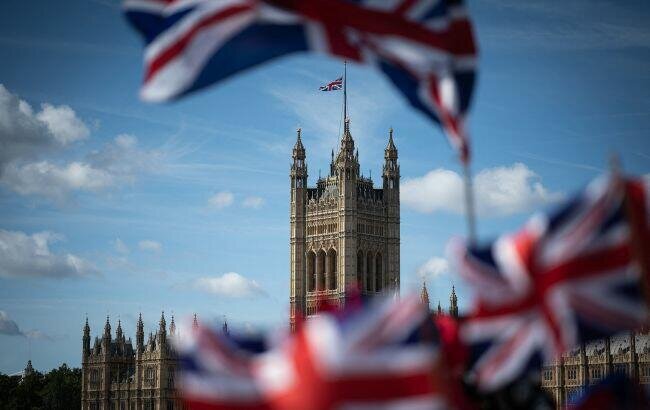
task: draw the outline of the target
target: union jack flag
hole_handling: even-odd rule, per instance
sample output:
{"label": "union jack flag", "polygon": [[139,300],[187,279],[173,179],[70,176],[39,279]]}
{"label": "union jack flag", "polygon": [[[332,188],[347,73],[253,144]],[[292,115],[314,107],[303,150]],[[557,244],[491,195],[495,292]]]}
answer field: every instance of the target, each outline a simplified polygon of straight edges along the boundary
{"label": "union jack flag", "polygon": [[321,91],[328,91],[341,90],[343,87],[343,79],[344,78],[340,77],[339,78],[323,86],[319,87],[320,92]]}
{"label": "union jack flag", "polygon": [[647,323],[648,313],[645,297],[647,275],[642,267],[647,265],[650,249],[648,219],[649,201],[647,181],[629,180],[614,176],[599,178],[552,216],[540,215],[534,217],[520,232],[504,236],[485,247],[457,247],[460,272],[475,289],[476,307],[461,325],[460,337],[471,349],[471,379],[482,391],[493,391],[513,381],[528,371],[538,371],[541,365],[580,343],[639,327]]}
{"label": "union jack flag", "polygon": [[124,7],[127,18],[142,35],[146,43],[144,60],[145,72],[141,95],[147,101],[161,101],[174,99],[230,77],[235,74],[273,59],[296,52],[313,51],[327,53],[346,59],[373,65],[386,75],[413,107],[444,128],[452,145],[458,149],[464,162],[470,157],[464,124],[475,83],[476,49],[471,26],[461,0],[409,0],[380,2],[376,1],[340,0],[124,0]]}
{"label": "union jack flag", "polygon": [[183,397],[191,409],[334,409],[339,408],[362,409],[426,409],[447,408],[447,401],[435,379],[434,369],[439,357],[437,330],[426,309],[414,297],[398,301],[387,300],[368,309],[358,309],[350,313],[322,313],[302,323],[296,333],[254,340],[224,334],[202,326],[186,331],[176,344],[182,366],[179,378]]}

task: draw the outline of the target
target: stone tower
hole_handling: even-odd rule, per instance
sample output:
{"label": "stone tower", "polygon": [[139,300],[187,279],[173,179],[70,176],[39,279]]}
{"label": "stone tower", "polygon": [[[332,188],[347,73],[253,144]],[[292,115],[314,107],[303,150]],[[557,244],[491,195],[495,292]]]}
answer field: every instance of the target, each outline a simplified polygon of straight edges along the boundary
{"label": "stone tower", "polygon": [[385,292],[399,292],[399,242],[400,238],[399,201],[399,172],[398,155],[391,128],[384,154],[383,188],[375,188],[372,179],[361,176],[358,155],[350,129],[350,121],[346,119],[338,153],[332,152],[329,175],[318,179],[315,187],[307,187],[306,152],[302,142],[301,129],[297,134],[297,139],[292,156],[293,160],[290,173],[291,187],[290,212],[290,325],[294,326],[296,315],[305,309],[307,316],[316,313],[319,303],[325,301],[340,306],[344,303],[346,293],[350,288],[358,287],[362,295],[373,295]]}

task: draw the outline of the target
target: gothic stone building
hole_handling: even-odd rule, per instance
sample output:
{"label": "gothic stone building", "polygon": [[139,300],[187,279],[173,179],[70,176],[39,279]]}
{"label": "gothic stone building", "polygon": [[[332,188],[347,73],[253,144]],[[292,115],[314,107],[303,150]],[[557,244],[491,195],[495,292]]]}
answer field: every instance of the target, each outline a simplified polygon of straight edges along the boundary
{"label": "gothic stone building", "polygon": [[292,156],[293,160],[290,173],[291,187],[290,210],[290,323],[293,328],[296,315],[303,310],[309,316],[317,310],[317,304],[324,301],[339,306],[343,305],[347,290],[357,286],[363,295],[374,295],[386,291],[398,291],[400,258],[399,247],[400,230],[399,177],[398,153],[393,140],[393,133],[391,128],[385,153],[381,188],[375,188],[372,179],[361,176],[358,153],[346,119],[338,153],[332,152],[329,174],[324,178],[319,177],[314,188],[306,186],[308,175],[305,150],[299,129]]}
{"label": "gothic stone building", "polygon": [[582,346],[543,368],[542,375],[542,385],[551,395],[559,408],[563,407],[569,399],[581,393],[587,386],[595,384],[607,375],[613,372],[624,373],[641,385],[650,386],[650,334],[643,332],[642,333],[622,335]]}
{"label": "gothic stone building", "polygon": [[[87,319],[83,333],[82,374],[82,410],[175,410],[183,408],[175,389],[174,378],[177,360],[167,333],[164,313],[160,319],[158,331],[154,334],[150,333],[147,343],[145,343],[144,326],[140,315],[137,325],[135,349],[130,338],[126,340],[119,321],[113,340],[111,333],[111,325],[107,319],[101,339],[96,337],[92,346],[89,326]],[[176,331],[173,316],[169,330],[172,337]]]}

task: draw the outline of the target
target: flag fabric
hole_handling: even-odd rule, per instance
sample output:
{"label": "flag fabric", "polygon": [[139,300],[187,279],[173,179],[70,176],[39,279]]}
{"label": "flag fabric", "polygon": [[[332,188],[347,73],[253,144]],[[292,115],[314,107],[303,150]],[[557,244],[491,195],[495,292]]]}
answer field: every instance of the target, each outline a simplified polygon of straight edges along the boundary
{"label": "flag fabric", "polygon": [[321,91],[330,91],[341,90],[343,87],[343,79],[344,78],[340,77],[339,78],[323,86],[319,87],[320,92]]}
{"label": "flag fabric", "polygon": [[475,290],[476,304],[471,314],[463,321],[460,331],[461,339],[470,346],[471,380],[483,391],[492,391],[510,383],[529,371],[539,372],[541,364],[582,343],[648,324],[648,310],[646,302],[647,276],[642,268],[650,254],[648,219],[649,201],[647,181],[629,180],[614,176],[605,176],[590,184],[586,189],[551,216],[541,215],[532,218],[520,232],[504,236],[486,246],[470,247],[463,245],[456,246],[456,257],[459,271]]}
{"label": "flag fabric", "polygon": [[294,334],[284,334],[264,341],[238,338],[200,325],[196,328],[185,332],[177,344],[181,367],[179,375],[181,393],[190,409],[333,409],[338,408],[361,409],[426,409],[447,408],[444,393],[435,382],[434,367],[439,357],[436,327],[425,309],[414,296],[400,301],[387,300],[371,308],[358,310],[350,315],[346,314],[321,313],[302,323]]}
{"label": "flag fabric", "polygon": [[464,125],[474,88],[477,53],[470,21],[461,0],[407,0],[386,2],[349,0],[221,0],[124,0],[125,15],[145,40],[144,79],[141,94],[143,99],[151,101],[171,100],[226,79],[235,74],[282,56],[297,52],[316,51],[371,65],[382,71],[413,107],[443,127],[452,145],[457,148],[463,161],[469,160],[468,140]]}
{"label": "flag fabric", "polygon": [[639,385],[625,375],[620,373],[612,373],[594,385],[588,387],[584,393],[573,399],[569,399],[566,409],[570,410],[642,410],[650,408],[650,389],[645,385]]}

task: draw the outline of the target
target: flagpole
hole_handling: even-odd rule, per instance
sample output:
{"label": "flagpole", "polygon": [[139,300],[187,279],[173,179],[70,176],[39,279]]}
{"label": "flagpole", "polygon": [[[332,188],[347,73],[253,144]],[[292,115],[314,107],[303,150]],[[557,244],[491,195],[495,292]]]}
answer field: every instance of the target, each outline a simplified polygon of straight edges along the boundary
{"label": "flagpole", "polygon": [[468,160],[465,159],[461,161],[462,163],[464,182],[465,210],[468,228],[468,241],[470,245],[476,244],[476,230],[475,209],[474,194],[470,168]]}
{"label": "flagpole", "polygon": [[344,125],[347,118],[347,60],[344,60],[344,70],[343,87],[343,91],[344,106],[343,117]]}

